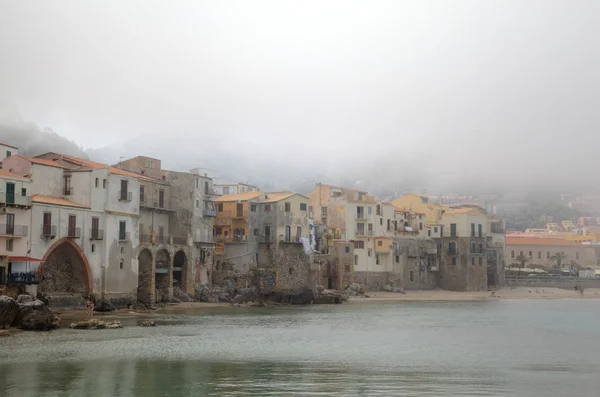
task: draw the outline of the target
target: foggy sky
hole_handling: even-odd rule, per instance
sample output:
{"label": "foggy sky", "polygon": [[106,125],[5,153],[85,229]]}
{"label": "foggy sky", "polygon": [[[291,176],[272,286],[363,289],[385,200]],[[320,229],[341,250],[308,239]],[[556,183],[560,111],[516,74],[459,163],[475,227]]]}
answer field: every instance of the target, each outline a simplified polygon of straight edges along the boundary
{"label": "foggy sky", "polygon": [[[457,187],[491,189],[500,186],[514,188],[555,185],[595,185],[600,137],[600,2],[596,1],[325,1],[51,1],[0,1],[0,106],[13,106],[25,120],[50,128],[87,149],[120,144],[140,136],[158,137],[166,165],[231,167],[234,162],[253,174],[242,178],[286,177],[282,170],[289,169],[294,178],[362,181],[372,185],[400,184],[449,190]],[[139,154],[144,154],[145,140],[139,139]]]}

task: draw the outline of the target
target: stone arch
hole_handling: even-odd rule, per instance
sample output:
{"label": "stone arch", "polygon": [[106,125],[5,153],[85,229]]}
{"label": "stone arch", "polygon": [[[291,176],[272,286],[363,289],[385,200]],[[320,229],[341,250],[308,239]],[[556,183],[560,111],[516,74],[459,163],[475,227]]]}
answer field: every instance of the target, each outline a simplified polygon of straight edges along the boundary
{"label": "stone arch", "polygon": [[183,250],[180,250],[175,253],[173,261],[174,262],[173,269],[173,287],[179,287],[182,291],[187,292],[187,272],[188,270],[187,257]]}
{"label": "stone arch", "polygon": [[61,292],[66,292],[86,294],[91,294],[93,290],[92,275],[90,266],[86,256],[81,247],[70,238],[65,237],[57,241],[47,250],[37,271],[41,279],[40,288],[40,292],[44,293]]}
{"label": "stone arch", "polygon": [[138,255],[138,281],[137,298],[139,302],[146,304],[152,304],[154,293],[152,286],[152,279],[153,275],[152,266],[153,257],[151,252],[148,248],[143,248]]}
{"label": "stone arch", "polygon": [[170,255],[168,251],[163,248],[159,248],[156,252],[155,261],[156,265],[154,277],[155,277],[156,299],[158,301],[168,301],[168,292],[171,285],[169,271],[170,273]]}

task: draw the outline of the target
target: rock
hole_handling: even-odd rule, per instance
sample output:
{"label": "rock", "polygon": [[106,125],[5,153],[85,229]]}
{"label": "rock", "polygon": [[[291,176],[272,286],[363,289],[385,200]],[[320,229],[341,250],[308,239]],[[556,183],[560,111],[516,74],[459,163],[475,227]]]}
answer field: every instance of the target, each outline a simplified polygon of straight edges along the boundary
{"label": "rock", "polygon": [[243,295],[239,294],[241,295],[236,295],[233,300],[234,303],[238,304],[247,302],[248,300],[247,296]]}
{"label": "rock", "polygon": [[33,299],[30,295],[26,294],[22,294],[20,295],[19,295],[16,302],[19,304],[23,304],[28,302],[32,302],[33,300]]}
{"label": "rock", "polygon": [[174,299],[176,299],[181,302],[190,302],[194,301],[194,299],[184,292],[181,288],[177,287],[173,287],[173,295]]}
{"label": "rock", "polygon": [[229,302],[231,301],[231,297],[228,293],[222,292],[218,297],[218,301],[221,302]]}
{"label": "rock", "polygon": [[204,302],[208,302],[209,296],[211,295],[211,291],[209,287],[207,285],[203,285],[201,286],[195,290],[195,294],[194,297],[196,301]]}
{"label": "rock", "polygon": [[348,296],[357,296],[358,294],[359,293],[355,291],[350,289],[348,289],[345,291]]}
{"label": "rock", "polygon": [[357,293],[360,291],[360,285],[356,283],[353,283],[348,286],[348,289]]}
{"label": "rock", "polygon": [[0,296],[0,329],[5,329],[10,327],[13,323],[19,312],[20,308],[16,301],[12,298],[7,296]]}
{"label": "rock", "polygon": [[115,308],[111,303],[110,301],[102,299],[99,299],[94,301],[94,311],[101,312],[109,312],[115,310]]}
{"label": "rock", "polygon": [[393,291],[393,292],[402,294],[406,294],[406,293],[403,288],[395,288]]}
{"label": "rock", "polygon": [[219,296],[215,295],[209,295],[206,301],[208,303],[218,303],[219,301]]}
{"label": "rock", "polygon": [[321,293],[325,290],[324,286],[320,285],[316,285],[315,288],[315,290],[317,294]]}
{"label": "rock", "polygon": [[141,324],[142,327],[155,327],[157,325],[156,321],[152,320],[145,320],[147,321],[143,321]]}
{"label": "rock", "polygon": [[385,286],[384,284],[383,290],[387,292],[393,292],[394,289],[393,288],[390,284],[386,284]]}
{"label": "rock", "polygon": [[89,320],[85,320],[72,323],[69,326],[69,328],[74,329],[111,329],[122,328],[121,322],[117,320],[111,321],[104,321],[97,319],[91,319]]}

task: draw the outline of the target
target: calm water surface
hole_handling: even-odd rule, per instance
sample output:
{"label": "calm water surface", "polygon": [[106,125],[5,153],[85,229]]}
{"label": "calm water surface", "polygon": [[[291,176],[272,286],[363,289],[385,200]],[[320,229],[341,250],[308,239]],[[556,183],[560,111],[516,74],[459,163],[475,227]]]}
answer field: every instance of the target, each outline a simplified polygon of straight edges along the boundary
{"label": "calm water surface", "polygon": [[135,327],[135,320],[130,320],[122,330],[79,331],[66,329],[48,333],[28,333],[0,339],[0,396],[375,396],[596,396],[600,394],[600,301],[538,301],[353,303],[349,305],[267,309],[226,309],[180,313],[159,317],[161,326],[154,328]]}

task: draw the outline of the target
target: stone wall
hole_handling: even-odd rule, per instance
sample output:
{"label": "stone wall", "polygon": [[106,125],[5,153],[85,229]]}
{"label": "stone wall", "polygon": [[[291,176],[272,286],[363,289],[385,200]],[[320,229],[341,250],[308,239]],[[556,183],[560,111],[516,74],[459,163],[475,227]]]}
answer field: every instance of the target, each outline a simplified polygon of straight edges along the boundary
{"label": "stone wall", "polygon": [[[478,291],[487,290],[487,262],[485,253],[471,252],[471,240],[479,243],[481,239],[450,237],[441,239],[443,241],[442,248],[439,277],[439,286],[444,289],[455,291]],[[451,241],[457,243],[457,254],[450,254],[448,248]],[[456,257],[456,265],[452,264],[452,257]],[[472,257],[475,257],[475,265],[472,264]],[[482,257],[482,264],[479,266],[479,258]]]}
{"label": "stone wall", "polygon": [[392,282],[394,278],[392,272],[378,272],[358,271],[354,271],[354,282],[363,285],[367,291],[378,291],[382,290],[383,286]]}

